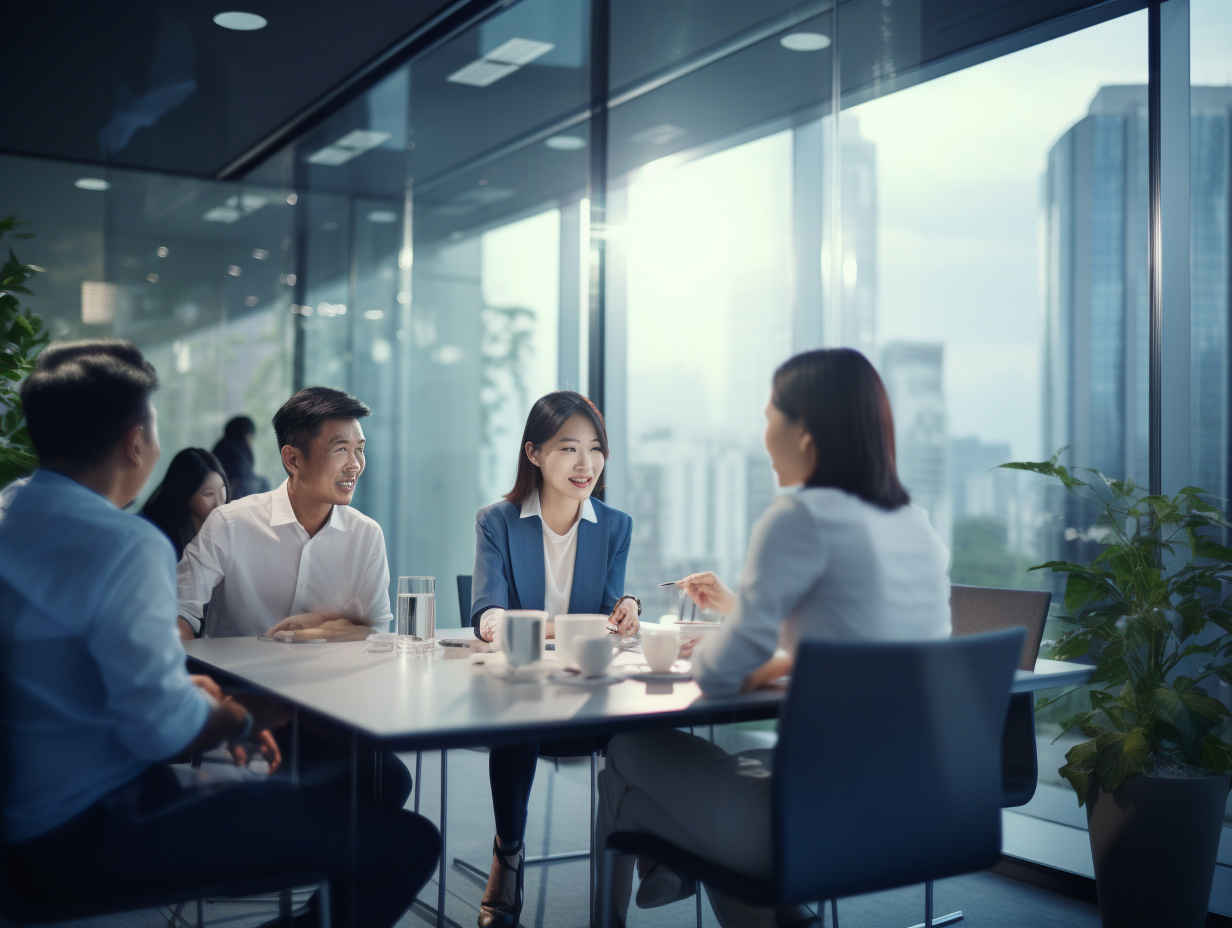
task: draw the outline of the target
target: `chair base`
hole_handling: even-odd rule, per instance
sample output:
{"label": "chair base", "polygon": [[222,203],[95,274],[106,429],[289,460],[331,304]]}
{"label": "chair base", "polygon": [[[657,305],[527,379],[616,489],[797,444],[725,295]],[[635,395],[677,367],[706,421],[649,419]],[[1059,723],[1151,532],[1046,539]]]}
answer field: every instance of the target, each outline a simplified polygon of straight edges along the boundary
{"label": "chair base", "polygon": [[920,923],[910,928],[929,928],[930,924],[934,928],[955,923],[963,919],[963,913],[960,909],[956,911],[933,919],[929,922]]}

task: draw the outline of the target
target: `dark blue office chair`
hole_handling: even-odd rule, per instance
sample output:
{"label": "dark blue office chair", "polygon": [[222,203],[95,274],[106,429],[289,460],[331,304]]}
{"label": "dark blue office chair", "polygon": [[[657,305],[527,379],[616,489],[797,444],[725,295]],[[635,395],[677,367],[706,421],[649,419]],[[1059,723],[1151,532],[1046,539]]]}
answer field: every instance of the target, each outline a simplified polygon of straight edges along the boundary
{"label": "dark blue office chair", "polygon": [[651,835],[624,832],[611,835],[604,850],[601,919],[609,919],[612,863],[616,854],[643,854],[753,906],[778,907],[829,899],[837,928],[836,898],[915,884],[984,869],[999,860],[1001,836],[1001,741],[1013,676],[1025,635],[1021,628],[965,638],[915,643],[849,643],[803,642],[799,648],[773,759],[774,778],[771,817],[773,854],[772,877],[766,882],[735,873]]}

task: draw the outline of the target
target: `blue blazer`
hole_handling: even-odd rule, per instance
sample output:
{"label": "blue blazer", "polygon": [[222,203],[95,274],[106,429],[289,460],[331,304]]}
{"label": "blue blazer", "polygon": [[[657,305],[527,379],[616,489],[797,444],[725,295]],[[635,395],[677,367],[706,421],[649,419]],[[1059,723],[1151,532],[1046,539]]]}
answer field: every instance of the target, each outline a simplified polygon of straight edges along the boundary
{"label": "blue blazer", "polygon": [[[503,501],[479,510],[476,519],[476,546],[472,586],[471,622],[477,636],[480,616],[489,608],[542,610],[545,603],[545,572],[542,522],[538,515],[520,519],[520,506]],[[632,529],[632,517],[598,500],[591,499],[597,521],[579,520],[576,555],[569,607],[570,613],[609,613],[624,590],[624,579]]]}

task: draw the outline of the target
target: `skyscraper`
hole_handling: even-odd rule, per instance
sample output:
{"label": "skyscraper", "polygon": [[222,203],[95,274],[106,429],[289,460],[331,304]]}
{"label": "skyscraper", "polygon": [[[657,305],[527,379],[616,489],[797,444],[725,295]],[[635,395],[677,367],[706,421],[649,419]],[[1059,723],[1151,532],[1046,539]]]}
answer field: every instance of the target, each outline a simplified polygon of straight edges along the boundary
{"label": "skyscraper", "polygon": [[[1043,446],[1047,453],[1069,445],[1066,463],[1097,468],[1107,474],[1145,483],[1148,475],[1149,317],[1147,262],[1148,169],[1147,92],[1146,86],[1107,86],[1098,91],[1086,115],[1058,140],[1050,151],[1043,186],[1045,305]],[[1232,87],[1194,87],[1191,91],[1191,192],[1193,289],[1191,295],[1191,457],[1195,484],[1226,498],[1229,493],[1229,215],[1232,203],[1229,135],[1232,128]],[[1054,486],[1046,492],[1043,508],[1055,517],[1040,543],[1046,557],[1084,555],[1062,537],[1065,528],[1082,529],[1093,515]]]}
{"label": "skyscraper", "polygon": [[939,344],[900,341],[887,344],[882,353],[881,374],[890,397],[894,418],[896,451],[899,477],[915,503],[928,511],[931,523],[948,547],[952,542],[952,505],[950,492],[949,443],[946,406],[943,384],[944,347]]}

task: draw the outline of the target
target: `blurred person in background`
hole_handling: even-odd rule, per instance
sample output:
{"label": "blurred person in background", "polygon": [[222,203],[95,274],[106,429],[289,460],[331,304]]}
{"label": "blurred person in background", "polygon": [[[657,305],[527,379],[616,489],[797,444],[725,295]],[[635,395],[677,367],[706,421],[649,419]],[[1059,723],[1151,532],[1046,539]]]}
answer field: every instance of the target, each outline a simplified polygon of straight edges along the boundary
{"label": "blurred person in background", "polygon": [[253,449],[256,427],[253,419],[245,415],[234,417],[225,424],[223,437],[214,446],[213,452],[229,478],[231,492],[228,499],[235,500],[257,493],[268,492],[270,488],[269,480],[254,471],[255,461]]}
{"label": "blurred person in background", "polygon": [[173,543],[178,561],[187,545],[197,534],[211,511],[231,500],[230,487],[226,471],[215,455],[201,448],[188,448],[181,451],[173,458],[163,479],[142,508],[140,514],[162,530]]}

